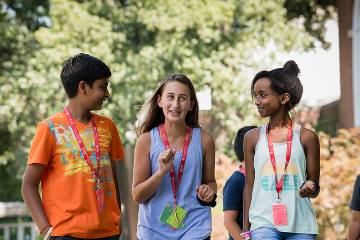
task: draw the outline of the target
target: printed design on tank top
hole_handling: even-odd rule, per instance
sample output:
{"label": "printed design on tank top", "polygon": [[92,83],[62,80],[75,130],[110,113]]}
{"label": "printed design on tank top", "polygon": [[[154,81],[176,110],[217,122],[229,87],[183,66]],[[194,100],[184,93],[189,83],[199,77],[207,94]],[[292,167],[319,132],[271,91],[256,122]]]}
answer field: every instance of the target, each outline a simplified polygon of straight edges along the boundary
{"label": "printed design on tank top", "polygon": [[[283,187],[282,191],[296,191],[298,190],[300,186],[300,182],[299,178],[300,178],[297,166],[293,163],[292,164],[291,159],[287,168],[285,176],[284,175]],[[262,167],[260,175],[261,177],[261,185],[264,191],[276,191],[276,186],[273,167],[272,166],[270,160],[268,160]],[[284,173],[284,171],[285,157],[279,161],[278,161],[276,157],[277,162],[276,166],[278,179],[280,179]]]}
{"label": "printed design on tank top", "polygon": [[[49,126],[50,130],[56,141],[56,150],[55,154],[60,154],[60,162],[63,166],[65,176],[70,176],[81,173],[88,182],[95,182],[94,174],[92,173],[90,168],[84,159],[73,131],[70,125],[66,124],[66,119],[59,118],[60,121],[55,120],[55,122],[50,119],[47,122]],[[100,179],[102,183],[112,183],[113,181],[111,163],[110,164],[109,148],[111,137],[110,131],[104,127],[104,121],[101,120],[96,122],[96,124],[99,136],[100,146],[100,159],[101,163],[100,170]],[[95,167],[96,165],[96,161],[95,144],[92,125],[88,124],[86,128],[82,127],[78,129],[86,149],[88,152],[90,160]],[[105,193],[109,195],[113,194],[110,190]]]}

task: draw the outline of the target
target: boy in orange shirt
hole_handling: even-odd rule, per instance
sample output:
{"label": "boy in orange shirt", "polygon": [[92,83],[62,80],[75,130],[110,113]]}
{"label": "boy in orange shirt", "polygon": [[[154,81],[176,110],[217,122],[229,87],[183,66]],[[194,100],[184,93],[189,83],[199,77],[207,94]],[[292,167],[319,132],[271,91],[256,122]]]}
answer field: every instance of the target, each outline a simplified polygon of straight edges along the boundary
{"label": "boy in orange shirt", "polygon": [[[41,235],[46,239],[88,239],[118,239],[121,232],[120,224],[120,202],[116,174],[115,161],[124,159],[124,152],[117,128],[110,119],[91,112],[100,109],[104,100],[110,96],[107,88],[111,71],[105,63],[95,57],[82,53],[69,58],[64,62],[60,77],[66,93],[69,98],[69,102],[62,112],[57,113],[38,124],[30,150],[26,169],[24,174],[22,188],[22,195],[37,226]],[[41,181],[41,199],[38,189]]]}

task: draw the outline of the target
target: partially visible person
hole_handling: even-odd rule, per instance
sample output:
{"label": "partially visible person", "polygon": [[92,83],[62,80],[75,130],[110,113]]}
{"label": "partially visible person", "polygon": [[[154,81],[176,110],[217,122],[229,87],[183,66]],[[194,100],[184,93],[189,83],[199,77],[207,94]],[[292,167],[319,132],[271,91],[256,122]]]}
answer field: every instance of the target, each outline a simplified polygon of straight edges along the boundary
{"label": "partially visible person", "polygon": [[350,220],[348,230],[348,234],[347,239],[350,240],[356,240],[360,239],[360,175],[358,175],[355,182],[353,190],[352,199],[350,205],[351,212],[350,213]]}
{"label": "partially visible person", "polygon": [[241,235],[243,226],[243,193],[245,185],[245,177],[246,175],[243,161],[244,157],[243,147],[244,135],[250,130],[256,128],[255,126],[246,126],[239,129],[235,138],[234,143],[234,151],[236,155],[237,159],[240,163],[239,169],[236,171],[234,171],[230,178],[226,182],[223,191],[223,202],[224,220],[224,224],[229,233],[229,240],[240,240],[242,239]]}
{"label": "partially visible person", "polygon": [[[108,89],[109,80],[111,72],[108,66],[98,58],[81,53],[67,59],[63,65],[60,78],[69,100],[63,111],[59,112],[40,122],[37,127],[31,146],[22,184],[22,196],[41,235],[46,239],[67,240],[96,239],[113,240],[118,239],[121,232],[120,200],[118,190],[117,176],[115,162],[124,159],[124,151],[117,128],[113,121],[106,117],[93,113],[93,110],[100,110],[104,101],[110,96]],[[38,189],[41,182],[41,197]]]}

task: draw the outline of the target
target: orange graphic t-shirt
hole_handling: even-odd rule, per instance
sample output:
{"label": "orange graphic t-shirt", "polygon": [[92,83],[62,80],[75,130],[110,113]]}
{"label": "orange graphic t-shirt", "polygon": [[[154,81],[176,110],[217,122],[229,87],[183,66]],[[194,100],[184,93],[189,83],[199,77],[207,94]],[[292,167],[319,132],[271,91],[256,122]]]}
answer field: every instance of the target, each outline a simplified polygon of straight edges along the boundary
{"label": "orange graphic t-shirt", "polygon": [[[28,164],[42,164],[46,165],[41,181],[42,195],[42,200],[45,212],[53,228],[52,236],[71,236],[81,238],[101,238],[120,234],[119,224],[120,220],[120,212],[116,197],[116,190],[110,160],[124,160],[124,150],[115,124],[110,119],[93,113],[98,132],[100,144],[100,178],[104,191],[104,208],[100,213],[97,206],[95,177],[82,155],[77,141],[64,112],[60,112],[39,123],[29,152]],[[77,127],[93,166],[97,170],[95,150],[95,143],[91,121],[85,124],[75,121]]]}

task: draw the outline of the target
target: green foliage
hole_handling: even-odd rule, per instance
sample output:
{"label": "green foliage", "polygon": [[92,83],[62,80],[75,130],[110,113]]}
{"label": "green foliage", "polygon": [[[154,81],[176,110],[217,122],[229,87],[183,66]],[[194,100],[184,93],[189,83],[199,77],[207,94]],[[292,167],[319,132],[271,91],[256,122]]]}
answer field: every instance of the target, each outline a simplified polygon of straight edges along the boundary
{"label": "green foliage", "polygon": [[[327,49],[330,47],[330,43],[325,39],[325,34],[326,30],[325,27],[325,23],[330,19],[335,17],[336,11],[336,0],[285,0],[284,6],[287,10],[287,18],[290,20],[297,18],[302,18],[304,26],[307,32],[314,38],[320,41],[320,42],[325,49]],[[312,43],[312,47],[314,47],[314,40]],[[339,3],[342,1],[338,1]]]}
{"label": "green foliage", "polygon": [[41,26],[46,26],[46,17],[48,16],[49,6],[49,1],[45,0],[4,0],[0,2],[0,22],[3,22],[5,20],[9,20],[14,23],[25,25],[30,31],[38,29]]}
{"label": "green foliage", "polygon": [[[96,1],[76,1],[54,0],[49,3],[45,1],[38,1],[40,8],[18,3],[24,1],[8,1],[0,6],[11,6],[14,11],[19,12],[29,10],[29,14],[12,14],[3,7],[0,20],[2,41],[0,41],[0,50],[7,55],[1,55],[0,72],[0,129],[2,146],[0,148],[0,176],[1,180],[0,201],[10,200],[4,196],[10,188],[15,193],[11,199],[18,198],[19,184],[26,162],[28,150],[37,123],[55,112],[62,110],[67,100],[60,83],[59,76],[62,62],[68,57],[80,52],[86,52],[102,59],[109,65],[113,73],[111,80],[112,100],[106,106],[102,113],[113,118],[118,125],[124,142],[134,143],[134,139],[125,138],[127,132],[133,132],[133,126],[139,106],[145,101],[163,78],[173,72],[183,72],[192,79],[198,92],[206,87],[211,88],[213,108],[207,114],[210,118],[209,130],[215,136],[218,150],[230,149],[232,138],[240,126],[257,123],[250,94],[249,82],[254,74],[254,69],[260,70],[269,64],[275,51],[310,48],[314,40],[296,20],[289,21],[283,0],[268,1],[264,0],[231,0],[227,1],[211,0],[190,0]],[[276,43],[274,50],[264,50],[270,44]],[[40,13],[41,17],[33,16]]]}

